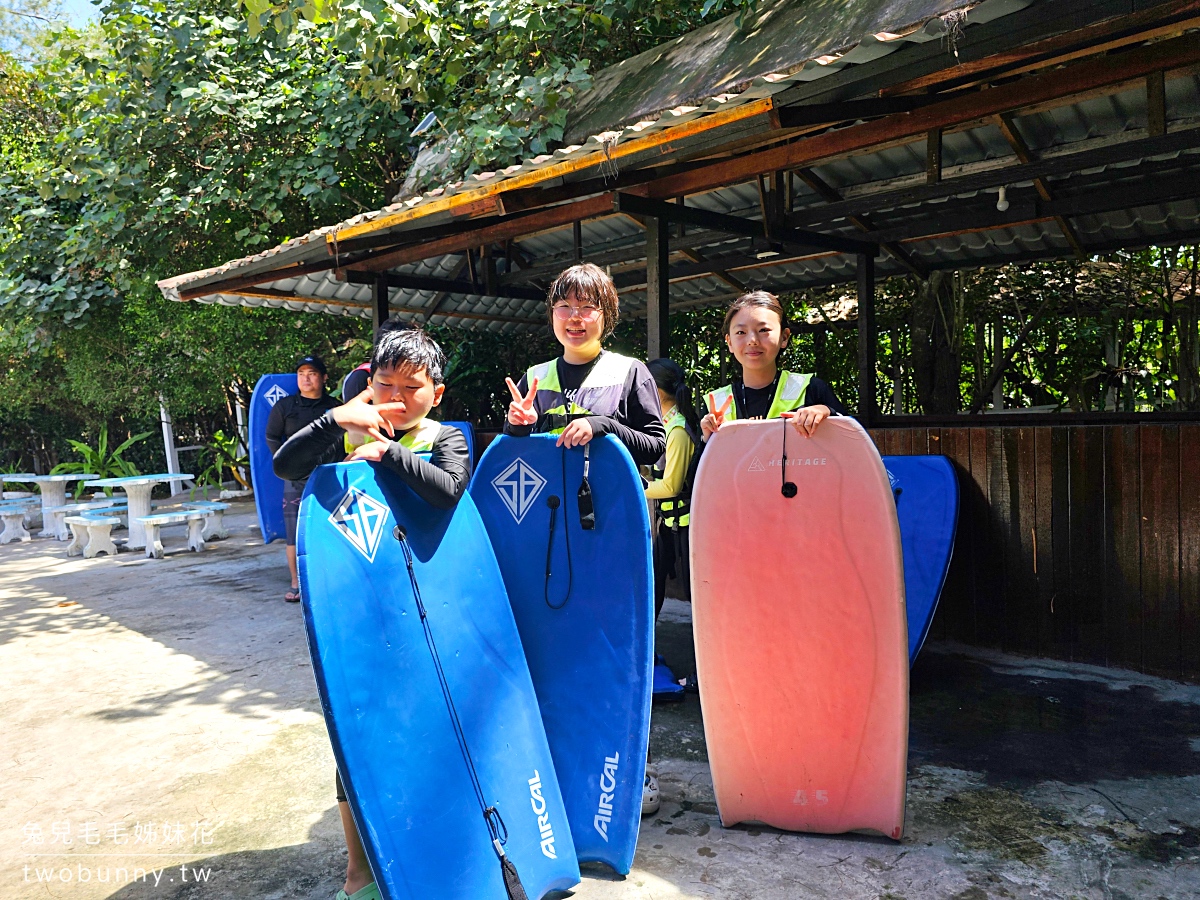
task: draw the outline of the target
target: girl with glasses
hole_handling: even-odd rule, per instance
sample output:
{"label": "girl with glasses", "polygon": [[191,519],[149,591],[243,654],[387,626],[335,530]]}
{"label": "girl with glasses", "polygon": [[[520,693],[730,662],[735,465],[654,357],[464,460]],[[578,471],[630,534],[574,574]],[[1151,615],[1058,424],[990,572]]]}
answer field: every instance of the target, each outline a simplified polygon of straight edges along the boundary
{"label": "girl with glasses", "polygon": [[664,454],[666,440],[656,384],[644,363],[603,349],[601,342],[613,332],[619,317],[617,292],[611,279],[596,265],[585,263],[566,268],[551,284],[547,300],[548,319],[563,352],[558,358],[529,368],[517,384],[506,378],[512,396],[504,432],[512,436],[526,436],[533,433],[558,434],[558,446],[579,447],[604,434],[613,434],[627,447],[636,465],[652,465]]}

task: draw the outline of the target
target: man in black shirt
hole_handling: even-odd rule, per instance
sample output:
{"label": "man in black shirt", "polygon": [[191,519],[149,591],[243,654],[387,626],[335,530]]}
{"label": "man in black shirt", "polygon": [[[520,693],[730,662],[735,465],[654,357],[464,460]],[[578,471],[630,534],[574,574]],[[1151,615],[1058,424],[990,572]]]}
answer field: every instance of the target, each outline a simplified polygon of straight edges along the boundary
{"label": "man in black shirt", "polygon": [[[280,399],[272,409],[268,419],[265,435],[268,446],[273,454],[292,436],[328,411],[339,405],[337,401],[326,393],[327,369],[322,359],[314,355],[307,355],[298,361],[296,369],[299,392]],[[307,480],[307,474],[302,478],[284,481],[283,507],[286,532],[286,549],[291,581],[291,586],[284,598],[290,602],[298,602],[300,598],[299,580],[296,556],[296,531],[299,506]]]}

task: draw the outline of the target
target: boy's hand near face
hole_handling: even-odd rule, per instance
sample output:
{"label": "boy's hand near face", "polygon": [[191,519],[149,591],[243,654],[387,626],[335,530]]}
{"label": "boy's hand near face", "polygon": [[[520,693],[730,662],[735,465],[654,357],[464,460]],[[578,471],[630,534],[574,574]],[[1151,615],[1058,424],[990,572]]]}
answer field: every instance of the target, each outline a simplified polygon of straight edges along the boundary
{"label": "boy's hand near face", "polygon": [[333,409],[333,417],[337,424],[352,434],[368,435],[378,442],[386,443],[395,433],[393,426],[386,416],[388,412],[405,413],[404,403],[392,403],[375,406],[370,403],[372,392],[370,387],[340,407]]}
{"label": "boy's hand near face", "polygon": [[513,398],[508,411],[508,422],[515,426],[524,426],[535,425],[538,419],[538,414],[533,408],[534,399],[538,384],[538,379],[534,378],[527,394],[522,396],[516,383],[508,376],[506,382]]}
{"label": "boy's hand near face", "polygon": [[350,462],[364,460],[374,462],[380,462],[388,452],[389,444],[387,440],[376,440],[366,444],[356,447],[354,451],[347,457],[345,461]]}

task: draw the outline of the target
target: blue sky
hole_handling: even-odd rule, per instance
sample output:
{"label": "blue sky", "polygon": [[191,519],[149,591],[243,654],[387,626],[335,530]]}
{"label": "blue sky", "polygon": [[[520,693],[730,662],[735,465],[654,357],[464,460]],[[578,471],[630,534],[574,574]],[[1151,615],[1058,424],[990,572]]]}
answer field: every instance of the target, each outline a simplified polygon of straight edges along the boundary
{"label": "blue sky", "polygon": [[95,18],[98,11],[97,7],[92,5],[88,0],[61,0],[64,13],[72,25],[78,26],[91,19]]}

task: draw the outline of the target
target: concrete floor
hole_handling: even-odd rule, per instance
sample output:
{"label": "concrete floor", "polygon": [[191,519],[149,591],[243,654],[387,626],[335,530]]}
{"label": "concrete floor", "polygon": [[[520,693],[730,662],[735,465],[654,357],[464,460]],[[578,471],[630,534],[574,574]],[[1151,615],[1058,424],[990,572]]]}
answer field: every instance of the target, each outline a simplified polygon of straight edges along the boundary
{"label": "concrete floor", "polygon": [[[261,546],[249,504],[227,516],[234,534],[201,555],[169,552],[184,545],[182,529],[167,533],[168,558],[67,559],[64,544],[42,540],[0,547],[0,881],[1,898],[332,898],[341,882],[345,856],[333,798],[332,761],[308,660],[299,607],[281,601],[287,580],[282,545]],[[907,834],[900,843],[873,837],[792,835],[765,828],[720,826],[709,781],[698,699],[654,707],[651,747],[663,794],[662,810],[644,822],[635,869],[623,880],[589,866],[576,898],[845,898],[981,900],[996,898],[1190,898],[1200,896],[1200,689],[1127,673],[936,645],[926,648],[913,674]],[[658,648],[681,675],[692,669],[688,605],[670,600],[658,627]]]}

